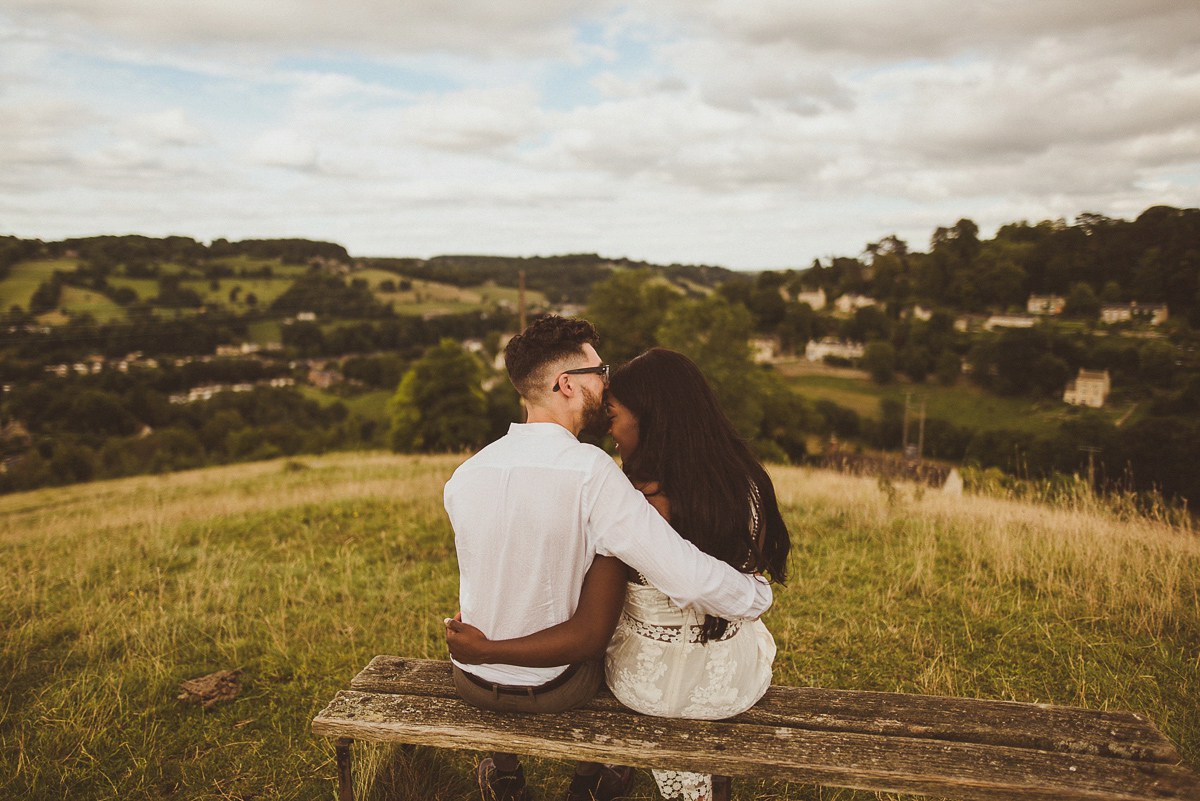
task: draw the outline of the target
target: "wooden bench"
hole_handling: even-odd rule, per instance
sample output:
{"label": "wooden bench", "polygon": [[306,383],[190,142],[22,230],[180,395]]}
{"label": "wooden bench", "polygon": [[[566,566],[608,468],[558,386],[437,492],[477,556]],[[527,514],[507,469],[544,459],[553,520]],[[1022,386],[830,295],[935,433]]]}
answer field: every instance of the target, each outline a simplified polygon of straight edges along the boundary
{"label": "wooden bench", "polygon": [[772,686],[761,701],[745,713],[724,721],[678,720],[641,715],[622,707],[606,689],[586,706],[555,715],[504,715],[477,710],[457,699],[448,662],[378,656],[312,722],[314,734],[336,738],[340,801],[353,801],[349,747],[354,740],[488,751],[496,750],[569,760],[588,760],[650,768],[670,768],[865,790],[925,794],[963,800],[978,799],[1200,799],[1200,780],[1180,763],[1178,752],[1145,715],[1045,705],[887,693]]}

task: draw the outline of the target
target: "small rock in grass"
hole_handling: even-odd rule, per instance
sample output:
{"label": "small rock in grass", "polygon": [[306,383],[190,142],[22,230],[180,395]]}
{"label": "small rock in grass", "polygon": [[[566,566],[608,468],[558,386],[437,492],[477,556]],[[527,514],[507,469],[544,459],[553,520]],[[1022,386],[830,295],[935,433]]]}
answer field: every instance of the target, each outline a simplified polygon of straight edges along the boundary
{"label": "small rock in grass", "polygon": [[243,669],[235,669],[218,671],[199,678],[191,679],[181,682],[180,687],[185,691],[178,696],[178,700],[201,702],[206,710],[220,701],[232,700],[240,694],[240,677]]}

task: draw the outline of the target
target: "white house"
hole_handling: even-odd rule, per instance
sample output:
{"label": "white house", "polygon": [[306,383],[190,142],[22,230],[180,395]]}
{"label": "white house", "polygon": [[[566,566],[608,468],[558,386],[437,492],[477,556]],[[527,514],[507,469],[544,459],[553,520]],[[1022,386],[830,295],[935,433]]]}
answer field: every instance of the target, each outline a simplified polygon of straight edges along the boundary
{"label": "white house", "polygon": [[806,303],[815,310],[821,310],[827,305],[827,297],[822,287],[814,291],[801,291],[796,294],[795,299],[798,303]]}
{"label": "white house", "polygon": [[1065,304],[1065,299],[1054,295],[1048,295],[1044,296],[1036,295],[1031,295],[1028,300],[1027,305],[1027,313],[1037,315],[1056,315],[1061,313]]}
{"label": "white house", "polygon": [[997,327],[1012,328],[1032,328],[1036,321],[1036,318],[1031,316],[1002,314],[1003,315],[993,315],[986,320],[983,325],[984,329],[990,331]]}
{"label": "white house", "polygon": [[779,345],[778,339],[773,337],[757,337],[750,340],[753,361],[760,364],[772,361],[777,356]]}
{"label": "white house", "polygon": [[1076,378],[1069,382],[1064,392],[1063,401],[1075,405],[1085,405],[1097,408],[1102,407],[1111,388],[1111,381],[1108,371],[1089,371],[1081,368]]}
{"label": "white house", "polygon": [[805,354],[806,359],[810,361],[820,361],[826,356],[832,356],[847,359],[858,359],[864,354],[864,344],[855,342],[848,342],[830,338],[825,338],[819,341],[812,340],[807,343]]}
{"label": "white house", "polygon": [[837,311],[843,313],[850,313],[860,308],[876,305],[876,301],[872,298],[866,296],[853,294],[844,294],[837,299],[834,304]]}
{"label": "white house", "polygon": [[1168,309],[1166,304],[1139,304],[1135,301],[1127,304],[1104,304],[1101,308],[1101,319],[1106,323],[1113,323],[1125,321],[1136,321],[1143,320],[1147,321],[1152,325],[1159,325],[1168,318]]}

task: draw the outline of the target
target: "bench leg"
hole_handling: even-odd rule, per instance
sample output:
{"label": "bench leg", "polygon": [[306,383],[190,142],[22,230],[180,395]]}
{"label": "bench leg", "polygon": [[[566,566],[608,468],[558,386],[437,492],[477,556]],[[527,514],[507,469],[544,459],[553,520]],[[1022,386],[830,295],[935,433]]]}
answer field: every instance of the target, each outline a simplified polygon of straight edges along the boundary
{"label": "bench leg", "polygon": [[351,770],[351,753],[350,748],[353,740],[349,738],[339,738],[336,743],[335,750],[338,778],[338,801],[354,801],[354,791]]}

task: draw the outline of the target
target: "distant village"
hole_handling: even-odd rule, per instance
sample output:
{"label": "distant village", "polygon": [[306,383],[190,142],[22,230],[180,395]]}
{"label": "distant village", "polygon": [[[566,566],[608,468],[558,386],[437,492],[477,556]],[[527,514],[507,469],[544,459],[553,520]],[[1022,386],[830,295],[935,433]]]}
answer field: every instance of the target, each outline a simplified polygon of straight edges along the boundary
{"label": "distant village", "polygon": [[[1005,328],[1032,328],[1039,320],[1062,314],[1066,298],[1053,295],[1031,295],[1028,299],[1025,314],[959,315],[953,325],[959,332],[989,331]],[[1112,385],[1110,372],[1081,369],[1063,390],[1062,399],[1064,403],[1100,408],[1104,406]],[[1144,323],[1154,327],[1168,320],[1167,304],[1142,304],[1132,302],[1102,304],[1099,317],[1105,324],[1128,323]],[[804,358],[811,362],[854,362],[864,355],[865,343],[826,337],[809,341],[805,347]],[[859,309],[876,305],[877,301],[867,296],[854,294],[843,294],[833,302],[833,310],[841,315],[848,315]],[[772,337],[758,337],[753,342],[755,360],[760,363],[769,363],[780,359],[778,338]],[[825,290],[819,289],[815,291],[797,293],[796,300],[809,304],[816,312],[829,305]],[[917,319],[927,321],[932,317],[932,309],[917,305],[906,312]],[[968,372],[971,364],[964,362],[963,371]],[[1151,334],[1134,333],[1141,336],[1155,336]]]}

